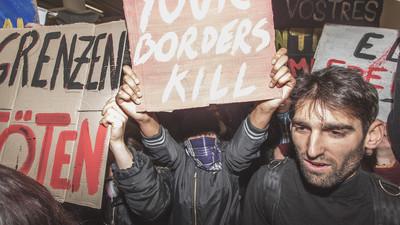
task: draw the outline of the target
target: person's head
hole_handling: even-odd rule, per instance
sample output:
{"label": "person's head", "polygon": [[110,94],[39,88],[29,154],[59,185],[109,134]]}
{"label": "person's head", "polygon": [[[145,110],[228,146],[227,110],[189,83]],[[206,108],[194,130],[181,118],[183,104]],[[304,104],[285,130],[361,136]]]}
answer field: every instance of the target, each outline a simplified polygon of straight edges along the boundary
{"label": "person's head", "polygon": [[374,148],[380,143],[382,136],[381,124],[375,120],[378,113],[378,95],[373,86],[364,81],[360,73],[354,70],[338,67],[330,67],[315,72],[311,74],[298,77],[296,86],[291,95],[292,102],[292,118],[291,133],[301,171],[307,182],[315,186],[327,188],[337,185],[353,175],[359,167],[365,148]]}
{"label": "person's head", "polygon": [[31,178],[15,170],[6,167],[0,164],[0,225],[20,224],[29,225],[70,225],[75,224],[71,218],[67,217],[60,203],[57,202],[46,188]]}
{"label": "person's head", "polygon": [[214,112],[207,107],[203,108],[187,109],[181,111],[181,118],[180,125],[183,138],[186,139],[198,136],[200,135],[217,136],[220,130],[219,126],[219,122]]}

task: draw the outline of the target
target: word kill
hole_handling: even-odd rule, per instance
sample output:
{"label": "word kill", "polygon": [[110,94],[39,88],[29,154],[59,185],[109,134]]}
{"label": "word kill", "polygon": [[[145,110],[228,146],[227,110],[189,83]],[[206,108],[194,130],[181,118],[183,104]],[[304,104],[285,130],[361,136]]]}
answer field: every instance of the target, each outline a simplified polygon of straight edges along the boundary
{"label": "word kill", "polygon": [[[169,81],[167,84],[162,96],[162,102],[164,103],[168,101],[171,95],[172,90],[175,88],[182,102],[185,102],[186,100],[185,88],[182,84],[182,82],[188,75],[189,71],[187,70],[179,72],[179,65],[175,64],[172,71]],[[219,89],[222,72],[222,66],[220,63],[215,70],[211,83],[209,90],[209,98],[212,102],[220,99],[227,95],[229,91],[228,87],[221,88]],[[236,80],[232,95],[233,98],[237,98],[247,96],[253,93],[256,89],[254,85],[244,88],[242,88],[243,83],[245,78],[247,67],[247,63],[245,62],[241,64]],[[191,100],[196,101],[199,96],[199,93],[205,78],[205,68],[203,65],[199,70],[193,87],[186,87],[187,88],[192,91]]]}

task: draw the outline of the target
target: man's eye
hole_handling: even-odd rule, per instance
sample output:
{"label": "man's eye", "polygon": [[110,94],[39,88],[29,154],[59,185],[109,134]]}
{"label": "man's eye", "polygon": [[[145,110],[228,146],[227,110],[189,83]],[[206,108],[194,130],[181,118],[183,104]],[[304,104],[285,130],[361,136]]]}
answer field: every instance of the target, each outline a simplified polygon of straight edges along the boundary
{"label": "man's eye", "polygon": [[332,130],[330,133],[335,137],[344,137],[345,136],[345,132],[336,130]]}
{"label": "man's eye", "polygon": [[298,132],[303,133],[307,131],[308,129],[306,127],[300,126],[295,126],[295,131]]}

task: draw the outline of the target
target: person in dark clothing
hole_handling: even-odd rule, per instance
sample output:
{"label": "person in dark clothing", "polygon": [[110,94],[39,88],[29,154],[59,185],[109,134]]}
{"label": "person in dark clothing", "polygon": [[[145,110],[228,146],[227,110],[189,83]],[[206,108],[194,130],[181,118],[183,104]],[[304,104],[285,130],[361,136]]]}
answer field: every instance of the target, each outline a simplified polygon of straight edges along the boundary
{"label": "person in dark clothing", "polygon": [[393,106],[392,111],[390,112],[387,123],[388,129],[388,133],[389,139],[391,143],[392,149],[398,161],[400,161],[400,107],[400,55],[399,55],[397,67],[396,72],[394,78],[394,85]]}
{"label": "person in dark clothing", "polygon": [[[266,130],[273,113],[289,95],[295,84],[295,80],[288,71],[287,64],[286,48],[278,51],[273,60],[274,67],[270,86],[282,88],[283,95],[281,99],[274,99],[260,102],[242,123],[231,140],[227,142],[220,141],[214,129],[217,121],[209,117],[207,112],[196,115],[192,113],[187,114],[188,118],[185,124],[185,118],[181,119],[186,126],[191,126],[190,121],[191,115],[200,121],[192,120],[193,127],[197,127],[195,133],[187,131],[187,137],[182,145],[177,143],[165,128],[147,113],[137,113],[134,105],[140,103],[140,91],[138,80],[129,67],[124,67],[124,83],[121,87],[116,99],[118,106],[113,101],[105,106],[102,123],[106,125],[111,124],[114,130],[110,144],[119,168],[113,172],[120,190],[124,193],[127,203],[132,211],[150,220],[157,218],[164,213],[170,213],[169,224],[205,224],[210,225],[237,224],[239,220],[240,201],[239,188],[239,173],[250,165],[251,161],[259,156],[259,146],[267,138]],[[131,154],[126,152],[126,147],[121,138],[123,132],[122,125],[128,116],[121,113],[121,109],[128,115],[137,121],[143,135],[142,141],[148,152],[149,157],[142,154]],[[165,176],[156,173],[150,160],[155,160],[170,168],[170,173]]]}
{"label": "person in dark clothing", "polygon": [[292,116],[291,135],[296,154],[296,161],[288,158],[281,161],[274,161],[258,170],[251,179],[246,192],[244,207],[241,224],[262,225],[287,225],[292,224],[303,225],[314,225],[361,224],[366,225],[375,224],[396,225],[400,224],[400,188],[360,169],[360,162],[363,157],[365,148],[376,148],[382,139],[382,123],[376,120],[378,109],[378,95],[376,90],[362,78],[358,71],[339,67],[330,67],[310,74],[298,77],[296,86],[291,95],[292,102],[291,112]]}

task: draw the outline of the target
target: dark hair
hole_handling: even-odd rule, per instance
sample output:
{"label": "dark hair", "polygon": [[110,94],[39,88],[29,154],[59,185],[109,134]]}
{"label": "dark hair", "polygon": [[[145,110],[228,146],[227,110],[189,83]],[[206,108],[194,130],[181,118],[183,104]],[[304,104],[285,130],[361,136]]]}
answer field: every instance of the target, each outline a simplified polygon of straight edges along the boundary
{"label": "dark hair", "polygon": [[45,187],[29,177],[15,170],[0,165],[0,225],[70,225],[75,224],[71,218],[67,217],[60,203],[56,201]]}
{"label": "dark hair", "polygon": [[180,111],[180,131],[181,129],[183,139],[197,135],[209,132],[213,132],[218,134],[220,130],[219,127],[219,123],[214,112],[207,107],[203,107],[205,108],[201,108],[185,109]]}
{"label": "dark hair", "polygon": [[361,120],[364,134],[366,133],[370,125],[376,118],[378,113],[379,107],[378,103],[379,99],[378,94],[374,87],[363,79],[359,71],[342,67],[332,66],[312,73],[299,76],[295,87],[291,94],[291,97],[293,101],[291,110],[293,115],[295,110],[304,106],[305,101],[311,100],[313,109],[317,104],[332,111],[337,111],[339,110],[347,115]]}

